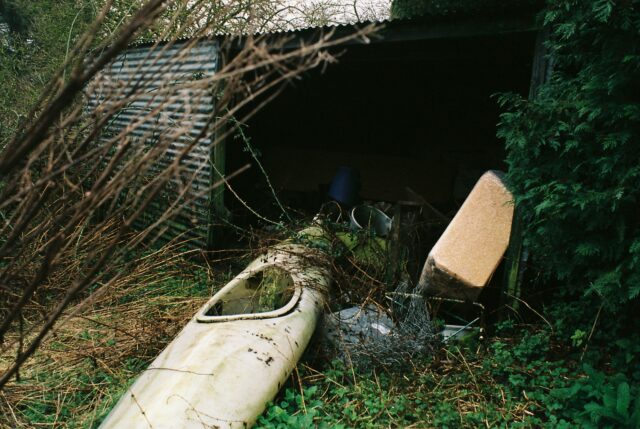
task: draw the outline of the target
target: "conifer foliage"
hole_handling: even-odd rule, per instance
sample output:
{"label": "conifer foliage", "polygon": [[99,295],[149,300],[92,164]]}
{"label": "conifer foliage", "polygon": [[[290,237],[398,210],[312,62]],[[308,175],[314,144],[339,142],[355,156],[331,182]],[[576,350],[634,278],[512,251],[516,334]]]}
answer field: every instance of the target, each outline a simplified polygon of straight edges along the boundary
{"label": "conifer foliage", "polygon": [[535,100],[528,100],[514,94],[502,95],[499,100],[506,112],[501,115],[498,135],[506,141],[509,169],[508,179],[526,219],[525,239],[545,274],[561,280],[569,289],[599,295],[612,311],[640,295],[640,17],[640,0],[548,0],[543,20],[551,35],[548,42],[554,67],[550,81],[542,86]]}

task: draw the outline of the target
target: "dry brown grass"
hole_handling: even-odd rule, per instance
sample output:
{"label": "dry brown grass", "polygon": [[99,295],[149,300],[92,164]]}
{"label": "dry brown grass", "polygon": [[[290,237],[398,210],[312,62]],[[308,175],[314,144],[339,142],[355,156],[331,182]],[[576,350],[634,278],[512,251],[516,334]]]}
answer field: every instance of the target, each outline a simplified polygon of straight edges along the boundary
{"label": "dry brown grass", "polygon": [[[223,27],[229,19],[251,19],[251,10],[239,8],[236,16],[213,15],[202,26],[199,13],[207,11],[206,2],[148,0],[127,22],[104,38],[104,28],[113,2],[107,0],[93,27],[72,46],[64,66],[47,87],[19,133],[2,147],[0,162],[0,427],[89,427],[141,369],[160,351],[211,292],[213,270],[187,263],[178,243],[149,250],[170,222],[203,195],[228,182],[234,172],[192,196],[186,192],[205,165],[194,171],[184,166],[198,142],[209,138],[211,148],[223,142],[237,127],[278,94],[284,86],[308,70],[337,60],[328,49],[358,39],[365,42],[374,29],[371,25],[344,36],[320,32],[294,47],[290,37],[249,36],[230,40],[222,48],[233,52],[214,75],[173,85],[171,76],[159,83],[152,94],[137,83],[106,85],[101,105],[88,112],[79,101],[83,92],[134,38],[173,17],[177,20],[157,37],[167,41],[150,45],[151,55],[178,44],[183,47],[174,61],[181,62],[195,45]],[[183,145],[168,162],[166,154],[173,143],[189,135],[189,126],[161,123],[158,127],[171,129],[149,144],[153,130],[135,136],[133,132],[154,120],[172,100],[172,89],[218,96],[203,131]],[[146,103],[140,117],[123,129],[110,133],[106,125],[133,101]],[[142,213],[157,199],[170,192],[166,209],[147,227],[136,230]],[[189,42],[176,43],[183,36],[193,37]],[[153,78],[153,72],[142,71],[143,78]]]}
{"label": "dry brown grass", "polygon": [[[177,244],[164,247],[136,259],[133,270],[117,282],[88,294],[89,300],[81,300],[67,309],[64,323],[50,333],[35,356],[20,369],[20,382],[10,382],[0,394],[0,427],[89,427],[137,374],[177,333],[223,279],[224,274],[220,274],[216,283],[213,269],[198,265],[188,259]],[[47,305],[35,303],[26,308],[25,313],[47,311]],[[0,368],[12,364],[14,355],[2,355],[0,359]],[[18,340],[18,332],[9,335],[7,341]]]}
{"label": "dry brown grass", "polygon": [[[211,163],[209,157],[198,162],[196,168],[189,167],[201,141],[210,152],[255,112],[276,96],[284,86],[308,70],[337,60],[328,49],[356,39],[366,41],[374,27],[368,26],[343,37],[321,32],[293,47],[290,37],[247,36],[227,39],[220,50],[228,54],[216,72],[197,79],[186,79],[167,72],[160,77],[157,70],[136,70],[143,77],[123,82],[97,78],[133,39],[170,15],[181,23],[178,27],[171,25],[159,37],[168,40],[148,46],[149,60],[143,64],[169,69],[192,54],[194,49],[231,18],[227,15],[214,16],[203,25],[198,14],[207,11],[205,2],[147,0],[129,21],[103,41],[98,36],[113,3],[107,1],[94,26],[71,48],[65,68],[53,79],[21,130],[0,152],[0,352],[4,357],[0,372],[0,389],[18,374],[21,366],[40,348],[53,329],[62,329],[59,322],[70,314],[80,298],[90,292],[99,294],[88,301],[98,302],[101,293],[117,290],[130,274],[141,269],[131,255],[141,253],[148,244],[157,241],[180,215],[186,216],[195,205],[242,170],[231,172],[192,191],[192,184]],[[201,102],[212,106],[196,136],[191,135],[193,125],[187,121],[176,125],[163,111],[185,93],[196,94],[184,102],[185,117]],[[120,130],[107,128],[125,107],[135,102],[143,104],[139,114]],[[84,90],[90,91],[100,87],[101,96],[91,110],[78,102]],[[160,200],[164,203],[146,226],[140,226],[142,214]],[[176,46],[178,51],[166,64],[158,66],[158,54]],[[248,12],[240,7],[235,18],[245,18]],[[178,42],[184,35],[193,36],[189,41]],[[179,6],[172,16],[170,6]],[[133,278],[146,278],[138,272]]]}

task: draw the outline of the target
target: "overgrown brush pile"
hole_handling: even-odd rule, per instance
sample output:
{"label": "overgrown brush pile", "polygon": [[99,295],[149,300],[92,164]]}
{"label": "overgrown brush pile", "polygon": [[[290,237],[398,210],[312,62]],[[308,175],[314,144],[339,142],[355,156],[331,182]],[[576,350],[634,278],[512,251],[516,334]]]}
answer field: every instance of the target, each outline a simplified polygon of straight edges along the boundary
{"label": "overgrown brush pile", "polygon": [[[113,14],[123,13],[108,1],[97,11],[95,21],[69,47],[63,66],[44,89],[38,101],[11,138],[3,143],[0,157],[0,352],[14,360],[4,360],[0,369],[0,390],[19,374],[20,368],[37,350],[72,307],[82,300],[88,303],[104,291],[119,287],[131,273],[137,273],[137,255],[165,237],[168,225],[178,217],[190,219],[216,187],[228,182],[238,170],[192,188],[203,170],[210,168],[210,157],[192,155],[203,148],[212,152],[236,126],[276,95],[279,88],[304,71],[335,60],[326,48],[370,34],[372,26],[339,38],[319,33],[311,42],[285,50],[286,39],[265,41],[265,37],[229,38],[223,52],[233,45],[235,53],[212,74],[181,73],[179,63],[216,31],[227,29],[254,31],[247,4],[225,5],[212,16],[205,2],[149,0],[128,10],[117,28],[111,28]],[[154,67],[138,70],[135,78],[123,84],[99,76],[131,41],[150,34],[165,41],[150,44],[147,54]],[[198,103],[210,103],[198,120],[203,124],[194,134],[190,114]],[[111,127],[131,105],[136,113],[123,127]],[[98,92],[97,103],[86,109],[83,91]],[[163,114],[167,105],[182,102],[178,118]],[[158,53],[175,47],[176,53],[173,57],[156,65]],[[143,219],[144,212],[155,204],[158,208],[151,219]],[[40,302],[42,311],[32,312],[34,302]],[[192,37],[188,42],[177,43],[184,36]]]}
{"label": "overgrown brush pile", "polygon": [[[63,323],[51,332],[38,351],[20,370],[19,381],[7,385],[0,396],[0,427],[89,427],[100,419],[133,379],[157,354],[178,331],[210,294],[215,284],[211,271],[185,259],[192,252],[182,253],[175,244],[137,257],[135,267],[111,287],[88,291],[89,301],[80,300],[66,310]],[[28,315],[51,311],[56,291],[51,291],[51,295],[40,302],[34,301],[25,308],[24,314]],[[15,356],[5,354],[0,357],[1,366],[9,365]],[[19,332],[7,335],[6,341],[18,341]],[[27,328],[31,322],[27,316],[22,323]],[[65,275],[76,275],[70,271]]]}
{"label": "overgrown brush pile", "polygon": [[[399,427],[416,428],[538,427],[561,428],[637,428],[640,423],[640,400],[637,382],[639,345],[636,334],[611,342],[606,332],[596,333],[589,348],[578,338],[570,339],[562,317],[552,324],[519,324],[509,321],[500,324],[492,338],[483,344],[475,340],[448,344],[432,356],[413,361],[412,370],[391,368],[363,371],[346,367],[341,363],[301,365],[292,383],[269,407],[256,425],[260,428],[375,428]],[[567,311],[561,304],[550,308],[550,314],[558,316]],[[630,328],[638,330],[637,320]],[[599,358],[608,360],[604,366]]]}

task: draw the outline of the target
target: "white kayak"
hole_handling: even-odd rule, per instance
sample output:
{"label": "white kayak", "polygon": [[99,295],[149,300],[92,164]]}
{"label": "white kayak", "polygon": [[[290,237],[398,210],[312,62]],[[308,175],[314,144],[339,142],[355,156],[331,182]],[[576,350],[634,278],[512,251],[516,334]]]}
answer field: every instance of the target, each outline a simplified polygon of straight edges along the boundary
{"label": "white kayak", "polygon": [[331,281],[324,254],[301,245],[286,244],[277,247],[255,260],[244,270],[210,299],[178,335],[141,375],[122,397],[101,425],[101,429],[144,428],[164,429],[189,428],[243,428],[250,427],[281,388],[300,358],[311,338],[324,306],[325,293]]}

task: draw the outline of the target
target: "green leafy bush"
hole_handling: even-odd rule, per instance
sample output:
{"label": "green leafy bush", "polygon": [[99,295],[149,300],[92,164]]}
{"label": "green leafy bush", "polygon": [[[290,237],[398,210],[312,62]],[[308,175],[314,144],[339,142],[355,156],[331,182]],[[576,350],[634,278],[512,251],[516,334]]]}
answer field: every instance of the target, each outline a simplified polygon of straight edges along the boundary
{"label": "green leafy bush", "polygon": [[501,115],[498,135],[506,140],[509,168],[508,179],[517,203],[527,219],[525,237],[542,270],[549,276],[560,279],[570,290],[601,296],[608,309],[614,310],[640,294],[640,15],[638,0],[616,1],[548,0],[543,24],[552,32],[548,43],[554,64],[554,72],[549,82],[541,87],[537,98],[529,100],[513,94],[503,95],[499,101],[508,111]]}
{"label": "green leafy bush", "polygon": [[[602,331],[592,334],[590,346],[594,353],[584,353],[584,345],[572,345],[570,327],[558,328],[553,317],[551,324],[525,325],[507,321],[498,324],[495,337],[480,347],[448,346],[434,356],[415,363],[414,371],[408,372],[393,368],[369,372],[351,371],[337,361],[315,371],[300,368],[303,390],[291,386],[272,404],[258,421],[257,428],[309,427],[347,427],[352,428],[417,427],[459,428],[492,427],[604,428],[611,427],[636,428],[640,422],[640,376],[636,359],[640,352],[636,325],[630,326],[626,336],[619,330],[612,332]],[[566,307],[561,301],[546,309],[549,316],[561,314]],[[610,328],[609,322],[603,321],[603,326]]]}
{"label": "green leafy bush", "polygon": [[0,23],[3,19],[9,22],[10,30],[0,42],[0,80],[2,87],[0,94],[0,147],[20,129],[22,122],[33,107],[45,86],[65,61],[68,49],[72,48],[76,40],[92,21],[102,0],[98,2],[79,2],[75,0],[2,0],[0,4]]}

